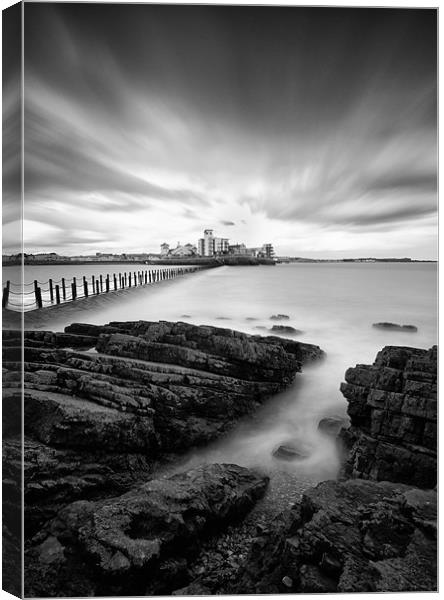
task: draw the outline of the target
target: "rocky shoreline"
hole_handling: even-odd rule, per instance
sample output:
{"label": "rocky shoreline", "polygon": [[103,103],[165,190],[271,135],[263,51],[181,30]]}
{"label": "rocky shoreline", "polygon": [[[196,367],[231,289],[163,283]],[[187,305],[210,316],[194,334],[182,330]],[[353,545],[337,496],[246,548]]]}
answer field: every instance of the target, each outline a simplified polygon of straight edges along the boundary
{"label": "rocky shoreline", "polygon": [[[436,350],[388,347],[379,353],[374,365],[349,369],[341,389],[349,403],[350,428],[341,430],[338,440],[345,452],[341,481],[326,481],[313,488],[287,475],[267,492],[268,475],[235,465],[209,465],[161,477],[159,466],[178,457],[186,450],[219,437],[268,398],[289,386],[304,364],[324,356],[319,347],[275,336],[253,336],[228,329],[182,323],[134,321],[104,325],[72,324],[63,332],[25,331],[25,596],[53,596],[135,595],[428,590],[436,589],[436,357]],[[7,498],[19,501],[20,432],[14,429],[20,393],[20,333],[5,330],[3,369],[5,429],[3,448]],[[13,547],[14,534],[5,537]]]}
{"label": "rocky shoreline", "polygon": [[379,353],[373,365],[360,365],[348,370],[341,389],[349,403],[350,428],[341,430],[338,440],[343,442],[344,464],[340,481],[326,481],[304,492],[300,501],[278,517],[265,533],[254,540],[249,554],[239,572],[237,583],[228,587],[229,593],[289,593],[436,591],[437,587],[437,448],[436,425],[437,395],[437,347],[426,350],[404,347],[386,347]]}

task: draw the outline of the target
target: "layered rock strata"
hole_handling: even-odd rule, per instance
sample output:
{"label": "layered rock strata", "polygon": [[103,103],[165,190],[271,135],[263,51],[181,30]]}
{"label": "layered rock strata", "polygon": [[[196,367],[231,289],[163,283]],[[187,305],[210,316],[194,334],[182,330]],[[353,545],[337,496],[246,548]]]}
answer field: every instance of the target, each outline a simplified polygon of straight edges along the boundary
{"label": "layered rock strata", "polygon": [[344,476],[378,480],[386,480],[431,488],[435,486],[437,478],[437,347],[426,350],[404,347],[389,347],[379,352],[373,365],[358,365],[347,370],[341,390],[348,401],[348,411],[351,421],[350,428],[342,431],[341,436],[347,450],[348,459],[344,467]]}
{"label": "layered rock strata", "polygon": [[[205,443],[226,431],[239,417],[252,411],[267,398],[289,385],[303,362],[322,355],[319,347],[274,337],[251,336],[227,329],[191,325],[183,323],[137,321],[124,323],[116,322],[103,326],[75,324],[66,328],[65,332],[27,331],[24,336],[25,478],[25,499],[28,532],[33,532],[68,502],[78,499],[93,499],[122,493],[138,482],[149,477],[156,462],[195,445]],[[4,331],[4,453],[10,461],[20,461],[21,446],[16,416],[20,403],[21,340],[18,332]]]}
{"label": "layered rock strata", "polygon": [[424,350],[400,347],[386,347],[378,355],[373,365],[360,365],[346,372],[346,382],[340,387],[349,402],[350,429],[341,431],[340,438],[346,443],[343,476],[341,481],[326,481],[304,493],[301,501],[270,524],[268,530],[254,540],[248,559],[240,571],[238,583],[223,591],[230,593],[292,593],[435,591],[437,587],[437,537],[436,533],[437,503],[436,485],[436,405],[437,349]]}

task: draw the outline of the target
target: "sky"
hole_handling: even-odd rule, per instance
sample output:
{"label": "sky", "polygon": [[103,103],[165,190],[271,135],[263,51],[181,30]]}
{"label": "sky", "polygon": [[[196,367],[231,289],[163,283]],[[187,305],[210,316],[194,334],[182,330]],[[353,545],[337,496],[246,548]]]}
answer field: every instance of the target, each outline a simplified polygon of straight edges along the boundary
{"label": "sky", "polygon": [[[279,255],[332,258],[369,256],[437,259],[437,150],[436,11],[424,9],[401,9],[187,6],[25,3],[25,251],[74,255],[101,252],[160,252],[160,244],[196,243],[205,228],[213,228],[216,235],[254,247],[271,242]],[[13,213],[4,227],[4,241],[14,225]]]}

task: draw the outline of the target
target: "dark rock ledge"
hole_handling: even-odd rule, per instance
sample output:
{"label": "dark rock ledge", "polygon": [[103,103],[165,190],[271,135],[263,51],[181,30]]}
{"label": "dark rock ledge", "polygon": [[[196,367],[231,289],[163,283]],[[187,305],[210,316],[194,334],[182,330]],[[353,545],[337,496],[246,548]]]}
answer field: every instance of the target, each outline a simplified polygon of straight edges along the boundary
{"label": "dark rock ledge", "polygon": [[[138,321],[122,323],[114,322],[104,326],[73,324],[62,333],[39,331],[25,331],[25,503],[27,507],[28,529],[34,531],[68,502],[78,499],[93,499],[123,492],[151,475],[158,461],[215,438],[227,431],[242,416],[253,411],[267,398],[289,385],[304,362],[322,356],[319,347],[275,337],[252,336],[228,329],[179,323]],[[20,404],[20,338],[15,331],[4,331],[5,352],[4,359],[5,452],[20,459],[19,432],[14,432],[15,412]]]}
{"label": "dark rock ledge", "polygon": [[[50,596],[167,593],[188,582],[185,556],[192,556],[198,540],[242,516],[265,490],[266,478],[236,466],[216,466],[154,483],[156,467],[192,446],[202,444],[226,432],[241,417],[290,384],[305,362],[322,356],[322,351],[316,346],[275,337],[252,336],[228,329],[167,322],[114,322],[104,326],[73,324],[62,333],[29,330],[24,335],[25,465],[26,595]],[[18,412],[21,400],[21,337],[18,331],[3,331],[4,497],[13,504],[21,501],[21,445]],[[6,541],[13,543],[17,533],[11,532]]]}
{"label": "dark rock ledge", "polygon": [[153,480],[119,497],[97,501],[78,501],[67,505],[34,536],[25,555],[25,595],[29,597],[53,596],[95,596],[168,594],[188,581],[187,570],[188,560],[198,552],[202,538],[234,521],[240,520],[264,493],[269,478],[235,465],[215,465],[199,468],[164,479]]}
{"label": "dark rock ledge", "polygon": [[[389,347],[380,352],[374,364],[349,369],[341,389],[349,402],[350,430],[341,430],[340,439],[344,449],[344,465],[341,481],[327,481],[305,491],[300,501],[262,526],[253,513],[231,538],[242,546],[241,552],[229,550],[231,568],[221,576],[219,563],[210,552],[203,574],[199,566],[207,540],[221,539],[253,506],[266,489],[267,477],[235,465],[211,465],[159,480],[153,472],[157,461],[221,434],[239,417],[290,383],[304,361],[320,356],[320,348],[281,338],[250,336],[225,329],[170,323],[133,322],[103,326],[73,325],[63,333],[28,332],[25,337],[25,407],[26,411],[25,474],[27,596],[65,596],[183,594],[411,591],[435,591],[436,587],[436,391],[437,350]],[[6,414],[14,415],[19,397],[18,376],[19,353],[16,334],[6,334],[5,372]],[[20,446],[10,423],[6,420],[4,479],[13,487],[19,467]]]}
{"label": "dark rock ledge", "polygon": [[437,481],[437,347],[427,351],[413,348],[387,346],[379,353],[373,365],[358,365],[347,370],[341,390],[348,401],[348,412],[352,423],[348,430],[342,430],[341,437],[348,452],[348,459],[344,467],[344,474],[348,477],[399,482],[426,488],[433,488]]}

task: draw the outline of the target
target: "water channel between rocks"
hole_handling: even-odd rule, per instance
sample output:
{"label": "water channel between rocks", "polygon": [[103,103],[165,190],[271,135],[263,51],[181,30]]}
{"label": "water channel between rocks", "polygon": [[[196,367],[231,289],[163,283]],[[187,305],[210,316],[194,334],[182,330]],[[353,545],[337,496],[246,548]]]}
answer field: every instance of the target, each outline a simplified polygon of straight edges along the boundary
{"label": "water channel between rocks", "polygon": [[[295,339],[320,346],[326,353],[325,358],[305,366],[288,389],[265,402],[255,414],[244,418],[223,438],[204,447],[188,452],[174,468],[181,469],[208,462],[229,462],[266,470],[272,479],[267,498],[282,505],[295,500],[303,488],[322,480],[336,477],[339,465],[339,456],[334,438],[318,430],[319,419],[329,416],[346,417],[346,402],[339,390],[346,369],[358,363],[372,363],[378,351],[386,345],[405,345],[427,348],[436,343],[436,264],[339,263],[335,264],[301,264],[254,267],[223,267],[189,275],[177,280],[80,301],[72,304],[25,315],[25,328],[61,331],[72,322],[103,324],[113,320],[178,320],[239,330],[256,335],[267,335],[275,322],[269,318],[278,313],[289,315],[284,324],[303,331]],[[296,444],[306,458],[289,461],[275,459],[273,452],[278,446],[290,442]],[[412,333],[373,329],[372,322],[389,321],[417,326],[418,332]],[[24,278],[39,279],[38,267],[28,267]]]}

